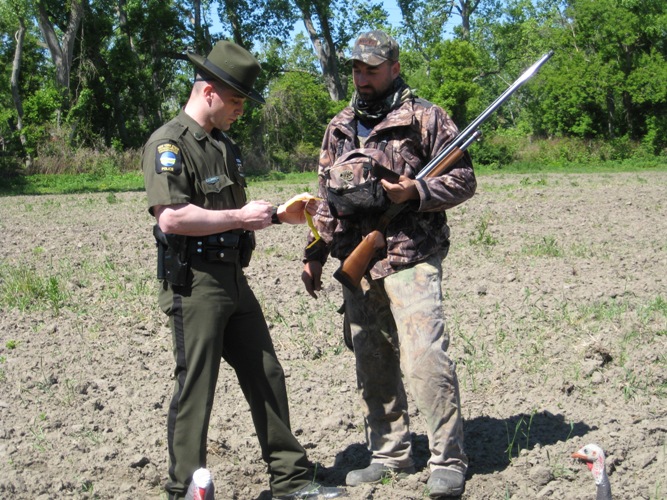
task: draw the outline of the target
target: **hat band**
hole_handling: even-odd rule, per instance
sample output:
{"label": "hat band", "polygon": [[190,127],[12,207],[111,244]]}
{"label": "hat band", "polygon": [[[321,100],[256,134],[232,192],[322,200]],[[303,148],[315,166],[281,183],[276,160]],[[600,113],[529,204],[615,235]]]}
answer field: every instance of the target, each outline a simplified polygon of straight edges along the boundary
{"label": "hat band", "polygon": [[248,89],[245,85],[229,74],[212,63],[210,63],[208,59],[204,59],[203,64],[206,69],[211,73],[216,76],[226,81],[234,86],[239,88],[247,93],[251,93],[252,89]]}

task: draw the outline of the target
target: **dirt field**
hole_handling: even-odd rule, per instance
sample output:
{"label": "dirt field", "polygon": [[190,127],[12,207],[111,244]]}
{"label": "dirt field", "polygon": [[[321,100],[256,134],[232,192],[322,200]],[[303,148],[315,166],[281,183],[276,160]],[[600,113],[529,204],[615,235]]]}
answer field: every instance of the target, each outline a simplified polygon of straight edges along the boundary
{"label": "dirt field", "polygon": [[[619,499],[662,499],[667,498],[667,173],[648,172],[610,175],[500,175],[480,177],[478,195],[449,214],[453,238],[444,281],[452,354],[458,365],[470,467],[464,499],[594,499],[596,487],[587,468],[569,457],[582,445],[595,441],[605,449],[613,494]],[[37,500],[69,498],[160,499],[167,472],[166,415],[172,388],[171,336],[156,305],[155,254],[143,192],[131,193],[0,198],[0,498]],[[341,302],[340,285],[331,277],[338,263],[327,263],[325,290],[316,302],[304,292],[300,279],[304,227],[282,226],[262,230],[248,275],[263,306],[287,377],[293,428],[313,461],[321,463],[320,476],[324,484],[343,485],[346,472],[368,464],[356,391],[353,356],[342,344],[340,316],[335,312]],[[229,366],[221,371],[209,437],[209,464],[220,499],[270,499],[268,481],[246,405]],[[411,417],[418,472],[409,478],[349,489],[350,499],[426,499],[428,446],[422,417],[413,404]],[[271,191],[254,184],[250,196],[278,202],[313,186],[282,186]]]}

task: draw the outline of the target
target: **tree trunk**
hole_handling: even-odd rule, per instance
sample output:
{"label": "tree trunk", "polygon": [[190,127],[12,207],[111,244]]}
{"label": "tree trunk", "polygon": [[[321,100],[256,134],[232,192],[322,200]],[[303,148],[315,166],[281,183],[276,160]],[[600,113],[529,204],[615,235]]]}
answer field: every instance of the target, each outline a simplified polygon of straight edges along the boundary
{"label": "tree trunk", "polygon": [[132,35],[129,29],[127,20],[126,5],[126,0],[118,0],[118,6],[117,8],[119,21],[119,25],[122,33],[124,33],[127,38],[129,46],[132,52],[136,53],[133,40]]}
{"label": "tree trunk", "polygon": [[[23,45],[25,37],[26,28],[23,19],[19,19],[19,28],[15,35],[16,45],[15,49],[11,75],[11,84],[10,82],[12,96],[17,113],[17,129],[22,131],[22,121],[23,113],[22,102],[19,89],[20,68],[22,57]],[[24,143],[24,139],[22,137],[20,142]]]}
{"label": "tree trunk", "polygon": [[476,10],[481,0],[458,0],[458,4],[454,6],[460,15],[462,20],[461,25],[461,36],[463,40],[470,40],[470,21],[471,17]]}
{"label": "tree trunk", "polygon": [[[324,11],[323,13],[316,2],[297,2],[302,14],[302,18],[319,60],[322,71],[325,84],[330,96],[333,101],[340,101],[346,99],[346,90],[341,81],[338,67],[337,56],[330,29],[328,17]],[[320,26],[321,35],[315,28],[310,9],[314,7]]]}
{"label": "tree trunk", "polygon": [[232,36],[234,43],[248,49],[247,43],[244,39],[243,35],[242,22],[238,16],[239,9],[236,4],[236,0],[224,0],[223,4],[225,12],[231,26],[232,32]]}
{"label": "tree trunk", "polygon": [[21,144],[25,147],[26,141],[25,135],[21,132],[23,127],[22,122],[23,114],[22,101],[19,88],[20,69],[22,57],[23,47],[26,32],[25,23],[23,18],[18,18],[19,28],[15,36],[16,43],[10,83],[13,101],[17,112],[17,127]]}
{"label": "tree trunk", "polygon": [[71,0],[70,10],[68,23],[63,35],[61,44],[58,38],[54,27],[48,16],[44,2],[40,1],[37,2],[38,12],[38,23],[46,44],[50,52],[56,71],[56,83],[63,92],[68,93],[70,82],[70,73],[73,59],[74,47],[77,33],[82,21],[84,14],[84,2],[87,0]]}
{"label": "tree trunk", "polygon": [[201,12],[202,4],[201,0],[193,0],[192,15],[191,22],[193,23],[195,52],[204,55],[209,53],[212,47],[210,35],[208,31],[208,27],[202,27],[202,16]]}

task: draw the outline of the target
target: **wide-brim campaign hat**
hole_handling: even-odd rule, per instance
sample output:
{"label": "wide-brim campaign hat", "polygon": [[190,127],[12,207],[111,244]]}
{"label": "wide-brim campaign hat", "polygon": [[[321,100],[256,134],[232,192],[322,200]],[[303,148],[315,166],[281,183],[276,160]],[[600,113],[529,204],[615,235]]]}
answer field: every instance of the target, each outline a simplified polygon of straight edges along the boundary
{"label": "wide-brim campaign hat", "polygon": [[187,55],[193,64],[207,75],[230,86],[245,96],[259,103],[264,104],[266,100],[252,88],[261,70],[261,66],[255,57],[243,47],[228,41],[221,41],[215,44],[208,56],[204,57],[190,51]]}

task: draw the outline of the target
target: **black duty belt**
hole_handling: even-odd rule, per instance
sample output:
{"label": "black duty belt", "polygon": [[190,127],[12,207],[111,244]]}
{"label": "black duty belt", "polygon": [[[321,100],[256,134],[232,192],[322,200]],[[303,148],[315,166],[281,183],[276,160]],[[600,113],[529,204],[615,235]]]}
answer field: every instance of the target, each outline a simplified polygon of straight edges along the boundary
{"label": "black duty belt", "polygon": [[240,253],[239,251],[242,235],[230,232],[221,233],[197,237],[190,237],[188,243],[188,252],[190,256],[198,255],[207,261],[230,262],[239,262]]}

